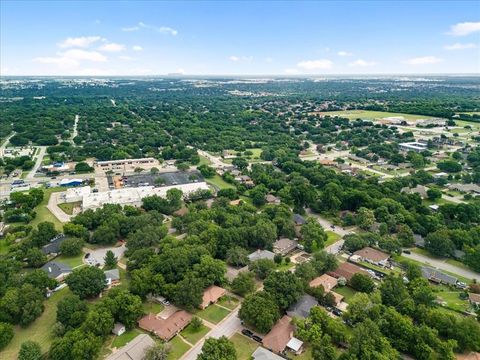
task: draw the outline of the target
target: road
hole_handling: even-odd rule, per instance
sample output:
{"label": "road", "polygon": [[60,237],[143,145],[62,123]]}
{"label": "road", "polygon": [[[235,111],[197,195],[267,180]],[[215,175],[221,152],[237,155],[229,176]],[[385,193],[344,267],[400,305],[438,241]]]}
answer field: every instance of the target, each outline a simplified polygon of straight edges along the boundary
{"label": "road", "polygon": [[240,320],[238,317],[239,307],[238,307],[233,311],[215,327],[211,331],[206,334],[204,338],[200,341],[181,357],[181,360],[196,360],[198,356],[201,352],[201,349],[204,343],[205,339],[211,337],[218,338],[222,336],[229,338],[235,334],[236,332],[241,331],[242,327]]}
{"label": "road", "polygon": [[31,171],[30,171],[26,177],[26,180],[33,180],[36,173],[40,167],[47,148],[46,146],[38,146],[39,152],[34,166]]}
{"label": "road", "polygon": [[205,151],[201,150],[197,150],[199,155],[206,157],[207,159],[211,161],[214,168],[223,168],[231,166],[231,164],[224,163],[224,162],[219,159],[221,158],[212,155]]}
{"label": "road", "polygon": [[66,193],[62,192],[52,192],[48,202],[47,207],[50,211],[60,222],[65,223],[69,222],[72,216],[67,214],[61,209],[57,205],[62,202],[61,197]]}
{"label": "road", "polygon": [[10,134],[1,145],[0,148],[0,156],[3,156],[3,153],[5,149],[8,144],[10,139],[15,135],[15,132],[14,132]]}
{"label": "road", "polygon": [[475,272],[471,270],[461,268],[457,266],[444,262],[447,260],[437,259],[432,258],[416,253],[412,252],[411,254],[402,253],[402,256],[421,262],[434,267],[440,270],[444,270],[454,274],[456,274],[469,279],[475,279],[480,282],[480,274]]}
{"label": "road", "polygon": [[322,227],[326,230],[331,231],[335,233],[341,237],[341,239],[331,245],[326,247],[325,250],[327,253],[334,254],[338,254],[340,250],[344,243],[343,237],[355,231],[352,230],[348,230],[342,227],[338,226],[332,227],[333,224],[328,220],[324,218],[319,215],[312,212],[311,209],[307,209],[306,211],[309,216],[315,217]]}
{"label": "road", "polygon": [[71,136],[70,140],[73,144],[73,139],[78,135],[78,131],[77,128],[79,119],[79,115],[75,115],[75,119],[74,124],[72,136]]}

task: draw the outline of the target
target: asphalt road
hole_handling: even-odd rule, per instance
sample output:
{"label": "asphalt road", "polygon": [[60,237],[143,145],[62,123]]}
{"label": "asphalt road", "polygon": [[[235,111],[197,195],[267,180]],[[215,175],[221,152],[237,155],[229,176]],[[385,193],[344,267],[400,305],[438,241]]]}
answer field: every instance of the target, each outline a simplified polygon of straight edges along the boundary
{"label": "asphalt road", "polygon": [[46,146],[38,146],[39,152],[37,156],[35,164],[31,171],[30,171],[26,177],[27,180],[33,180],[36,173],[40,167],[42,163],[43,158],[46,152]]}
{"label": "asphalt road", "polygon": [[459,267],[448,263],[441,259],[435,259],[416,253],[412,252],[411,254],[402,253],[402,256],[421,262],[438,269],[447,271],[451,273],[459,275],[469,279],[475,279],[480,282],[480,274],[475,272],[471,270],[465,269]]}

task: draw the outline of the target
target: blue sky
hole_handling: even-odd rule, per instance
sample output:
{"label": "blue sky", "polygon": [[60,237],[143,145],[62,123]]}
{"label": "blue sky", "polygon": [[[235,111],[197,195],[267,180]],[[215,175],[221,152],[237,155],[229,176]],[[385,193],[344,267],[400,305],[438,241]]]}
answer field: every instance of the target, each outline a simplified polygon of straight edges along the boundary
{"label": "blue sky", "polygon": [[23,1],[1,0],[0,5],[0,74],[5,75],[152,75],[179,72],[187,74],[224,74],[247,75],[274,74],[282,75],[319,74],[480,73],[480,1],[411,1],[397,2],[391,1],[281,2],[215,1],[209,2],[123,1]]}

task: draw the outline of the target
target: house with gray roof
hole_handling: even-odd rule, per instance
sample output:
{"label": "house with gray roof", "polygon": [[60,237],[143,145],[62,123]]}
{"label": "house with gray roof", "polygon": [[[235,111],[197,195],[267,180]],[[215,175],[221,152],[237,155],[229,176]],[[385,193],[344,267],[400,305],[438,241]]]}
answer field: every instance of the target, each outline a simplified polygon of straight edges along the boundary
{"label": "house with gray roof", "polygon": [[457,281],[457,278],[453,276],[444,273],[436,269],[430,267],[422,266],[421,268],[422,276],[427,279],[433,282],[450,285],[456,285]]}
{"label": "house with gray roof", "polygon": [[117,283],[120,281],[120,274],[118,269],[113,269],[105,271],[104,272],[106,278],[106,282],[107,286]]}
{"label": "house with gray roof", "polygon": [[249,255],[248,254],[248,259],[252,262],[262,259],[266,259],[273,260],[275,256],[276,255],[272,252],[268,250],[261,250],[259,249],[257,250]]}
{"label": "house with gray roof", "polygon": [[293,217],[293,221],[294,221],[296,225],[301,225],[305,224],[306,221],[304,217],[299,214],[294,214]]}
{"label": "house with gray roof", "polygon": [[50,240],[48,244],[44,245],[41,250],[45,255],[56,254],[60,253],[60,244],[68,238],[63,234],[59,234]]}
{"label": "house with gray roof", "polygon": [[317,300],[311,295],[305,294],[294,304],[290,306],[290,307],[287,311],[287,315],[291,317],[304,318],[308,317],[311,309],[319,304]]}
{"label": "house with gray roof", "polygon": [[283,360],[285,359],[268,350],[262,347],[259,347],[253,352],[252,357],[255,360]]}
{"label": "house with gray roof", "polygon": [[62,281],[66,276],[72,272],[72,268],[69,266],[65,264],[57,262],[51,261],[42,266],[42,270],[46,272],[49,278],[55,279],[59,281]]}
{"label": "house with gray roof", "polygon": [[107,357],[106,360],[140,360],[144,359],[147,350],[155,345],[154,341],[149,335],[145,334],[140,334],[124,346],[119,349],[112,354]]}

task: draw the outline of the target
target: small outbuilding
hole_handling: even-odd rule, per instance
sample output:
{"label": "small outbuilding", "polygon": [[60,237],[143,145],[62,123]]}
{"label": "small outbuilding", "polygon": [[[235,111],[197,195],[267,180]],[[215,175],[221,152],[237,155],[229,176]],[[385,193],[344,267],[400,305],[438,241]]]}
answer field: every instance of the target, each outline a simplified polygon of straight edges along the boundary
{"label": "small outbuilding", "polygon": [[126,329],[124,324],[118,322],[114,324],[114,329],[113,327],[112,333],[117,336],[119,336],[126,332]]}

